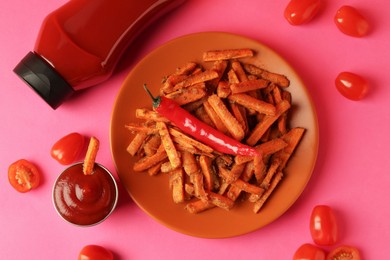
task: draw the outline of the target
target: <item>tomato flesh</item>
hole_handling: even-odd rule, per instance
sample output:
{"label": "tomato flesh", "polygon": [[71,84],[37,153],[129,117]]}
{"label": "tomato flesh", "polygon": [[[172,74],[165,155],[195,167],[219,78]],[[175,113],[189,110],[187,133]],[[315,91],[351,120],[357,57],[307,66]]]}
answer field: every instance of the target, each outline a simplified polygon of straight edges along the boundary
{"label": "tomato flesh", "polygon": [[112,260],[114,259],[113,254],[112,252],[105,248],[101,246],[97,245],[88,245],[84,247],[83,247],[79,254],[78,259],[79,260]]}
{"label": "tomato flesh", "polygon": [[308,243],[307,243],[300,246],[295,253],[293,257],[293,260],[324,260],[326,259],[326,255],[324,251],[316,246]]}
{"label": "tomato flesh", "polygon": [[350,36],[357,37],[362,37],[368,34],[370,26],[367,20],[360,14],[358,10],[351,6],[342,6],[336,13],[335,18],[334,16],[334,21],[339,30],[345,34]]}
{"label": "tomato flesh", "polygon": [[35,165],[29,161],[24,159],[20,159],[9,166],[8,173],[8,177],[9,181],[13,188],[19,192],[24,193],[29,191],[35,188],[39,185],[40,181],[40,173]]}
{"label": "tomato flesh", "polygon": [[366,80],[362,77],[354,73],[350,72],[341,72],[336,78],[335,83],[336,87],[341,94],[345,97],[351,100],[358,101],[356,100],[361,100],[366,94],[368,89],[368,85]]}
{"label": "tomato flesh", "polygon": [[319,0],[291,0],[287,5],[284,12],[284,16],[290,24],[294,25],[298,25],[309,22],[318,12],[320,8],[321,1]]}
{"label": "tomato flesh", "polygon": [[337,242],[338,238],[338,228],[335,216],[333,210],[329,206],[323,205],[318,205],[313,208],[312,213],[310,219],[310,232],[313,240],[317,245],[328,246],[333,245]]}
{"label": "tomato flesh", "polygon": [[329,253],[326,259],[327,260],[359,260],[361,259],[360,254],[357,248],[350,246],[345,246],[345,245],[336,248]]}
{"label": "tomato flesh", "polygon": [[68,165],[76,161],[76,160],[80,154],[84,147],[85,140],[84,136],[78,133],[74,132],[67,135],[58,140],[52,147],[51,150],[51,156],[60,163],[64,165]]}

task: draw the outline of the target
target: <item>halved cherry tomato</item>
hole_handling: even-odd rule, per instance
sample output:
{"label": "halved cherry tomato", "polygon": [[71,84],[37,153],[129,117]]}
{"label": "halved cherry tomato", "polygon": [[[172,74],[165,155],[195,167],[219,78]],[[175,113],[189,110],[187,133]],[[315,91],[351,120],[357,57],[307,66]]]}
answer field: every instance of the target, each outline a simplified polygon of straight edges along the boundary
{"label": "halved cherry tomato", "polygon": [[369,24],[367,20],[360,14],[358,10],[351,6],[342,6],[336,13],[335,18],[334,16],[334,21],[339,30],[345,34],[355,37],[362,37],[368,34],[369,30]]}
{"label": "halved cherry tomato", "polygon": [[337,242],[338,238],[338,228],[335,216],[333,210],[329,206],[323,205],[318,205],[313,208],[312,213],[310,219],[310,230],[313,241],[318,245],[328,246],[333,245]]}
{"label": "halved cherry tomato", "polygon": [[354,73],[348,72],[341,72],[336,78],[335,83],[336,87],[341,94],[345,97],[349,99],[357,101],[358,100],[362,99],[366,94],[368,89],[368,85],[366,80],[362,77]]}
{"label": "halved cherry tomato", "polygon": [[318,12],[320,8],[321,1],[319,0],[291,0],[286,7],[284,12],[284,16],[290,24],[295,25],[299,25],[307,22],[311,20]]}
{"label": "halved cherry tomato", "polygon": [[349,246],[343,245],[345,246],[340,246],[333,250],[329,253],[326,259],[329,260],[359,260],[361,259],[360,254],[357,248],[350,246]]}
{"label": "halved cherry tomato", "polygon": [[101,246],[95,245],[88,245],[84,247],[83,247],[79,254],[78,259],[79,260],[112,260],[114,259],[113,254],[112,252],[105,248]]}
{"label": "halved cherry tomato", "polygon": [[39,185],[40,181],[40,173],[35,165],[29,161],[24,159],[20,159],[9,166],[8,173],[8,178],[11,185],[18,191],[24,193],[29,191],[35,188]]}
{"label": "halved cherry tomato", "polygon": [[300,246],[295,253],[293,257],[293,260],[324,260],[326,259],[326,255],[324,251],[316,246],[308,243],[307,243]]}
{"label": "halved cherry tomato", "polygon": [[51,149],[51,156],[60,163],[64,165],[67,165],[73,163],[77,159],[84,147],[85,140],[84,136],[78,133],[74,132],[67,135],[63,137],[56,142]]}

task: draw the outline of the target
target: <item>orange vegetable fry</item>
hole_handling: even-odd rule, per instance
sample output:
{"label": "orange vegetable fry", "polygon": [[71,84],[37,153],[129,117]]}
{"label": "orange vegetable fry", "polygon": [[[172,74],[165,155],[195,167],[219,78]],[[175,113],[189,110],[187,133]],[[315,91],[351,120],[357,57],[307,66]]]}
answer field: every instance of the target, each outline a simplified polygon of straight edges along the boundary
{"label": "orange vegetable fry", "polygon": [[214,150],[210,147],[192,138],[178,130],[174,128],[170,128],[169,131],[170,134],[175,137],[182,140],[184,142],[186,142],[191,145],[202,151],[207,154],[211,154]]}
{"label": "orange vegetable fry", "polygon": [[175,85],[183,81],[187,78],[188,78],[188,75],[179,75],[173,74],[169,76],[168,76],[164,82],[163,83],[160,89],[160,94],[164,94],[171,93],[173,90]]}
{"label": "orange vegetable fry", "polygon": [[217,193],[216,193],[209,191],[207,194],[210,202],[216,206],[226,210],[230,210],[234,205],[234,201],[233,201],[226,197]]}
{"label": "orange vegetable fry", "polygon": [[203,102],[208,99],[206,98],[208,97],[204,97],[202,98],[197,100],[193,102],[183,105],[182,107],[186,110],[190,112],[192,112],[199,108],[203,106]]}
{"label": "orange vegetable fry", "polygon": [[281,103],[277,104],[276,109],[276,114],[274,115],[269,115],[265,116],[263,120],[257,124],[249,136],[246,141],[248,145],[252,145],[251,146],[255,145],[258,141],[273,123],[285,112],[290,108],[290,103],[286,101],[282,101]]}
{"label": "orange vegetable fry", "polygon": [[159,131],[162,143],[165,149],[170,162],[172,165],[173,169],[175,169],[180,166],[181,166],[181,162],[180,157],[177,150],[176,149],[170,136],[169,131],[165,123],[161,122],[156,122],[156,126]]}
{"label": "orange vegetable fry", "polygon": [[143,132],[138,132],[130,143],[127,148],[127,151],[130,155],[135,156],[138,152],[140,148],[144,142],[147,136],[148,136],[147,133]]}
{"label": "orange vegetable fry", "polygon": [[207,200],[206,191],[205,193],[204,187],[203,176],[201,172],[200,173],[200,168],[196,159],[194,155],[188,152],[183,152],[182,154],[183,168],[186,174],[190,176],[191,183],[193,183],[194,187],[195,196],[203,200]]}
{"label": "orange vegetable fry", "polygon": [[164,162],[160,162],[155,165],[151,167],[147,170],[149,175],[152,176],[156,175],[161,172],[161,166],[163,163]]}
{"label": "orange vegetable fry", "polygon": [[150,134],[154,134],[158,133],[158,129],[157,129],[154,127],[143,125],[138,124],[134,123],[129,123],[124,126],[129,130],[133,132],[143,132],[149,135]]}
{"label": "orange vegetable fry", "polygon": [[253,209],[254,213],[258,213],[274,190],[277,186],[281,180],[283,176],[283,173],[279,171],[280,172],[277,172],[269,187],[260,198],[259,200],[254,203],[254,205]]}
{"label": "orange vegetable fry", "polygon": [[265,188],[263,189],[268,189],[271,181],[273,177],[278,169],[281,163],[282,162],[278,159],[275,159],[274,161],[273,159],[265,177],[261,183],[260,187]]}
{"label": "orange vegetable fry", "polygon": [[220,117],[218,115],[208,101],[205,101],[203,104],[205,111],[209,117],[212,121],[215,126],[218,130],[226,135],[230,136],[229,132],[227,128]]}
{"label": "orange vegetable fry", "polygon": [[232,185],[238,188],[243,191],[253,194],[257,195],[261,195],[264,191],[265,189],[261,187],[251,184],[240,179],[239,179],[232,183]]}
{"label": "orange vegetable fry", "polygon": [[208,209],[216,207],[215,205],[208,201],[198,200],[194,200],[196,201],[189,202],[185,207],[186,210],[191,213],[194,214],[200,213]]}
{"label": "orange vegetable fry", "polygon": [[[255,147],[258,152],[264,157],[271,154],[275,153],[284,148],[288,145],[283,139],[279,138],[275,139],[273,139],[266,142],[258,145]],[[252,160],[254,158],[249,156],[237,155],[235,158],[235,163],[238,164],[242,164]]]}
{"label": "orange vegetable fry", "polygon": [[92,136],[89,143],[85,159],[84,158],[83,168],[83,172],[85,175],[89,175],[93,174],[94,170],[93,171],[94,167],[96,158],[100,143],[98,139],[97,138]]}
{"label": "orange vegetable fry", "polygon": [[275,158],[279,158],[281,161],[280,169],[283,169],[286,165],[289,159],[293,153],[300,141],[303,136],[305,129],[304,128],[296,127],[297,128],[292,128],[291,130],[281,137],[288,145],[284,149],[279,151],[275,154]]}
{"label": "orange vegetable fry", "polygon": [[182,154],[182,165],[184,170],[187,175],[191,175],[196,173],[199,172],[200,169],[194,155],[188,152],[184,151]]}
{"label": "orange vegetable fry", "polygon": [[268,86],[269,82],[265,80],[261,79],[256,79],[252,80],[248,80],[243,82],[235,83],[231,84],[230,87],[231,91],[233,94],[242,93],[248,92],[260,89],[262,89]]}
{"label": "orange vegetable fry", "polygon": [[194,113],[198,119],[211,126],[215,128],[215,126],[213,122],[206,112],[204,108],[204,106],[202,106],[200,107],[194,111]]}
{"label": "orange vegetable fry", "polygon": [[264,69],[258,67],[252,64],[246,64],[245,63],[244,68],[247,72],[251,74],[262,78],[270,81],[284,88],[288,87],[290,84],[290,82],[286,76],[279,74],[270,72]]}
{"label": "orange vegetable fry", "polygon": [[148,121],[150,120],[155,121],[169,122],[170,121],[156,112],[148,109],[140,108],[138,109],[136,109],[136,118],[141,119]]}
{"label": "orange vegetable fry", "polygon": [[208,101],[212,107],[219,117],[223,119],[222,123],[223,122],[225,126],[228,130],[232,137],[237,140],[241,140],[245,137],[245,133],[242,127],[237,120],[230,112],[222,101],[217,95],[213,94],[213,95],[209,96]]}
{"label": "orange vegetable fry", "polygon": [[213,70],[217,72],[219,76],[215,79],[214,79],[209,82],[210,88],[210,92],[214,92],[215,89],[218,85],[222,77],[223,76],[228,65],[228,62],[224,60],[219,60],[214,62],[212,69]]}
{"label": "orange vegetable fry", "polygon": [[175,170],[169,160],[167,161],[162,162],[160,167],[160,171],[164,173],[168,173],[174,170]]}
{"label": "orange vegetable fry", "polygon": [[204,188],[204,184],[203,177],[202,173],[199,171],[195,173],[191,175],[190,174],[190,179],[194,186],[194,192],[196,197],[202,200],[208,200],[208,198],[206,192]]}
{"label": "orange vegetable fry", "polygon": [[172,193],[173,201],[176,203],[180,203],[184,202],[185,198],[184,191],[184,174],[182,168],[177,168],[170,173],[170,178],[169,178],[171,189],[172,187]]}
{"label": "orange vegetable fry", "polygon": [[[245,167],[243,173],[241,175],[241,179],[244,181],[248,182],[252,177],[254,173],[254,161],[251,161],[247,163],[246,162]],[[262,156],[258,156],[256,157],[260,157]]]}
{"label": "orange vegetable fry", "polygon": [[231,94],[231,90],[229,85],[228,82],[224,81],[220,81],[217,86],[217,92],[216,90],[217,96],[219,96],[221,98],[226,98]]}
{"label": "orange vegetable fry", "polygon": [[199,150],[192,145],[179,138],[173,136],[171,137],[174,143],[177,150],[181,152],[185,152],[183,151],[189,152],[193,154],[205,154]]}
{"label": "orange vegetable fry", "polygon": [[212,159],[204,155],[201,155],[199,158],[199,164],[204,177],[204,181],[205,189],[209,191],[213,190],[216,185],[215,184],[216,178],[215,173],[212,167]]}
{"label": "orange vegetable fry", "polygon": [[146,156],[150,156],[156,153],[157,151],[157,150],[161,144],[161,139],[159,135],[157,134],[153,135],[149,135],[148,139],[146,140],[144,146],[143,144],[143,149],[145,153]]}
{"label": "orange vegetable fry", "polygon": [[277,86],[275,86],[274,88],[273,86],[272,93],[273,99],[275,104],[279,103],[283,100],[282,93],[281,89]]}
{"label": "orange vegetable fry", "polygon": [[242,58],[247,57],[252,57],[254,54],[252,50],[244,48],[245,49],[236,49],[220,50],[208,51],[204,53],[203,54],[203,60],[206,61],[225,60]]}
{"label": "orange vegetable fry", "polygon": [[262,113],[268,115],[275,115],[276,110],[275,106],[246,94],[233,94],[228,97],[229,101],[235,102],[249,109],[252,109],[260,113]]}
{"label": "orange vegetable fry", "polygon": [[254,174],[256,179],[258,183],[261,183],[265,177],[266,173],[266,171],[267,167],[265,163],[264,164],[263,156],[256,156],[254,159],[253,164],[254,170]]}
{"label": "orange vegetable fry", "polygon": [[194,85],[198,83],[205,82],[219,77],[218,73],[216,71],[210,70],[206,70],[206,71],[196,74],[190,76],[183,81],[179,83],[174,86],[173,90],[176,90],[188,87]]}
{"label": "orange vegetable fry", "polygon": [[167,158],[167,154],[162,144],[157,151],[154,155],[150,156],[147,156],[143,157],[134,164],[133,169],[134,171],[139,172],[144,171],[155,165],[160,162],[166,158]]}
{"label": "orange vegetable fry", "polygon": [[196,84],[187,88],[180,89],[176,91],[170,93],[165,96],[175,101],[178,105],[184,105],[198,100],[206,96],[206,87],[204,82],[203,82]]}
{"label": "orange vegetable fry", "polygon": [[192,73],[198,66],[198,64],[194,62],[188,62],[182,66],[177,68],[173,75],[188,75]]}
{"label": "orange vegetable fry", "polygon": [[234,117],[237,119],[244,131],[245,136],[247,134],[249,130],[248,126],[248,122],[245,109],[240,105],[233,102],[234,103],[230,103],[230,108]]}
{"label": "orange vegetable fry", "polygon": [[243,172],[245,168],[245,164],[241,164],[241,165],[234,164],[230,171],[230,175],[228,180],[225,182],[230,183],[232,183],[239,179]]}
{"label": "orange vegetable fry", "polygon": [[232,61],[231,65],[233,70],[234,70],[240,82],[244,82],[248,80],[247,74],[246,73],[241,65],[241,63],[239,61],[235,60],[236,61]]}
{"label": "orange vegetable fry", "polygon": [[239,83],[240,81],[238,77],[233,69],[231,69],[230,71],[229,69],[228,76],[228,82],[231,84]]}

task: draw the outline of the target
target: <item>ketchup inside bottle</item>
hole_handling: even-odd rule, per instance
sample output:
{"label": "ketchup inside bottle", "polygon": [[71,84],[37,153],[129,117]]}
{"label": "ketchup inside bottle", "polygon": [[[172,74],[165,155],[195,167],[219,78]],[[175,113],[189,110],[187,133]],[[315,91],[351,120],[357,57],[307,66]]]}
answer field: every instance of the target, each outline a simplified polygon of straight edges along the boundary
{"label": "ketchup inside bottle", "polygon": [[135,37],[148,25],[161,15],[182,3],[186,0],[72,0],[48,15],[43,22],[33,51],[27,54],[21,62],[13,70],[42,97],[52,108],[56,108],[76,91],[98,84],[110,77],[121,55]]}

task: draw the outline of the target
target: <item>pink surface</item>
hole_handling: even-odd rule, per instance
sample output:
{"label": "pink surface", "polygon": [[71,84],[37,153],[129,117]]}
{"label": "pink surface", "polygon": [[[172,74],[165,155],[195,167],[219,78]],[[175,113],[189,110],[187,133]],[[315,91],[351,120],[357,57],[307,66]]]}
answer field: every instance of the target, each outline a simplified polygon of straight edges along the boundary
{"label": "pink surface", "polygon": [[[224,0],[192,0],[162,19],[140,37],[125,54],[114,76],[106,82],[81,93],[55,111],[46,104],[18,79],[12,70],[19,60],[33,47],[39,27],[44,16],[66,1],[13,0],[0,2],[0,32],[2,36],[1,46],[0,73],[2,81],[1,106],[0,177],[0,259],[76,259],[80,249],[86,244],[100,244],[112,250],[118,259],[208,259],[214,257],[220,259],[290,259],[299,245],[312,241],[307,224],[311,210],[316,204],[327,204],[335,209],[341,228],[340,244],[351,244],[359,248],[364,259],[384,259],[390,238],[389,214],[390,178],[388,166],[388,154],[390,142],[390,111],[389,107],[390,65],[389,36],[390,20],[388,16],[390,2],[385,0],[325,1],[319,14],[311,23],[297,27],[290,26],[282,16],[287,0],[242,1]],[[52,183],[64,167],[49,157],[50,148],[57,139],[70,132],[77,131],[88,136],[93,135],[100,139],[101,145],[97,161],[115,172],[109,146],[109,128],[111,111],[122,82],[135,64],[150,51],[167,41],[179,36],[200,31],[226,31],[250,37],[268,45],[287,59],[296,69],[306,83],[316,105],[320,127],[320,147],[318,160],[313,176],[301,197],[284,215],[271,224],[253,233],[228,239],[200,239],[177,233],[155,222],[133,203],[122,187],[118,207],[104,223],[91,228],[79,228],[66,223],[56,214],[51,201]],[[20,158],[29,159],[38,165],[43,175],[43,183],[39,188],[26,194],[17,193],[9,184],[7,178],[8,165]],[[333,22],[333,17],[337,9],[344,4],[352,5],[361,10],[373,26],[373,30],[367,37],[360,39],[347,36],[338,31]],[[338,73],[345,70],[357,72],[370,81],[370,91],[365,99],[357,102],[348,100],[339,94],[334,86],[334,80]]]}

